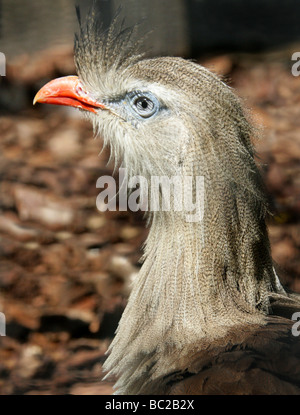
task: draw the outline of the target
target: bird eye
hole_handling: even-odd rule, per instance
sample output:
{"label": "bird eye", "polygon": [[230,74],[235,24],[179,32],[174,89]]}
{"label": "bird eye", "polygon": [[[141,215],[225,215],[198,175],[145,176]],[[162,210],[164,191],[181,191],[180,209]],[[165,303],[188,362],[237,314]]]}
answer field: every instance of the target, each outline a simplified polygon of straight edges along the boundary
{"label": "bird eye", "polygon": [[144,118],[148,118],[152,116],[157,110],[157,103],[152,100],[148,97],[144,95],[136,97],[132,100],[132,105],[134,110],[141,116]]}

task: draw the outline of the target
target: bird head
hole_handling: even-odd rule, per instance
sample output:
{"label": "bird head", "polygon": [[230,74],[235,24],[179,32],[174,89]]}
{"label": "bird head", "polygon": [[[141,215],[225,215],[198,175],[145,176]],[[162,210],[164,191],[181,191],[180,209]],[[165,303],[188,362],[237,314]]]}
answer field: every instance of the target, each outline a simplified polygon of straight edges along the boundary
{"label": "bird head", "polygon": [[[70,76],[56,79],[48,83],[37,94],[33,102],[72,106],[79,108],[91,119],[96,133],[104,139],[104,143],[110,145],[112,158],[126,167],[131,175],[154,176],[165,176],[202,174],[212,185],[216,178],[245,187],[253,182],[253,169],[256,170],[253,160],[253,151],[250,139],[252,131],[243,111],[239,100],[230,88],[217,76],[199,64],[180,58],[172,57],[146,58],[139,52],[142,41],[138,38],[136,28],[121,29],[117,18],[106,32],[102,30],[96,14],[92,12],[84,24],[79,17],[80,30],[75,39],[75,63],[78,76]],[[250,179],[245,181],[245,176]]]}

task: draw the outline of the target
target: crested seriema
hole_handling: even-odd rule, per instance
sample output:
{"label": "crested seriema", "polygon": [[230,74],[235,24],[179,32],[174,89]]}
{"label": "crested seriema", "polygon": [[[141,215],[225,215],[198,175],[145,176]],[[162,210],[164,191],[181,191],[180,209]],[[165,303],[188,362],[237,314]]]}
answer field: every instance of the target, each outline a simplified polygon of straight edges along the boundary
{"label": "crested seriema", "polygon": [[182,211],[172,210],[166,211],[160,210],[149,213],[150,231],[145,247],[143,266],[135,280],[127,306],[121,319],[104,367],[108,373],[117,376],[116,393],[124,394],[289,393],[300,393],[300,340],[291,334],[292,314],[300,308],[299,295],[286,293],[274,271],[265,221],[267,202],[260,174],[255,162],[251,138],[254,132],[234,91],[207,69],[193,62],[173,57],[145,58],[139,52],[141,42],[136,39],[136,29],[119,29],[117,18],[106,32],[100,30],[96,13],[91,13],[85,23],[80,22],[80,32],[75,39],[75,61],[78,75],[55,79],[43,87],[36,95],[35,102],[73,106],[82,109],[91,120],[95,131],[111,148],[111,154],[117,164],[126,168],[130,177],[140,175],[149,179],[153,176],[180,177],[204,177],[205,188],[203,205],[204,215],[200,221],[188,221]]}

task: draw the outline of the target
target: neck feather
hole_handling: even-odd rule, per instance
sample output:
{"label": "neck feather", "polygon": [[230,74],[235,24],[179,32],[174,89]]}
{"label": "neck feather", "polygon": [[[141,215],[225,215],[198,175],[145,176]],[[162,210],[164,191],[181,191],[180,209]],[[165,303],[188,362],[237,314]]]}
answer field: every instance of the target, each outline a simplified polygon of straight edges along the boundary
{"label": "neck feather", "polygon": [[[146,245],[143,265],[134,283],[129,300],[110,348],[110,354],[105,364],[105,370],[119,377],[116,387],[119,393],[138,393],[142,390],[142,384],[168,373],[172,370],[183,370],[177,358],[173,360],[171,350],[188,350],[188,345],[197,344],[201,345],[201,340],[212,341],[224,336],[235,326],[250,324],[263,324],[268,308],[268,294],[272,291],[277,291],[280,286],[272,265],[264,219],[253,213],[253,206],[243,206],[243,211],[232,210],[232,217],[225,211],[209,205],[205,206],[210,209],[200,222],[186,222],[182,215],[177,215],[173,212],[156,212],[152,219],[152,224]],[[243,221],[233,217],[238,212]]]}

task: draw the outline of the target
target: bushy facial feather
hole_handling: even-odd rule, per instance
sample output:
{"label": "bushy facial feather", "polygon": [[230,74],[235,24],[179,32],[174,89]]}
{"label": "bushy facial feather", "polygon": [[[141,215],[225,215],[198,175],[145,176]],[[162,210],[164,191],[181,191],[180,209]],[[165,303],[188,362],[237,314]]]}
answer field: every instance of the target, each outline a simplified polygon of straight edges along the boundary
{"label": "bushy facial feather", "polygon": [[[245,188],[261,201],[264,200],[263,192],[258,187],[259,175],[253,157],[254,153],[250,138],[253,131],[245,116],[238,98],[217,76],[198,64],[178,58],[163,58],[145,59],[139,51],[142,43],[142,39],[134,40],[136,36],[136,28],[125,28],[118,15],[105,32],[99,23],[99,18],[94,8],[84,24],[78,11],[80,31],[75,40],[75,62],[79,77],[90,95],[106,105],[111,111],[99,110],[98,114],[87,114],[92,120],[95,130],[111,147],[111,153],[116,162],[127,167],[133,175],[158,175],[199,174],[199,165],[202,173],[211,181],[217,176],[219,181],[223,179]],[[158,107],[154,115],[144,119],[132,111],[132,103],[129,96],[148,94]],[[210,160],[206,157],[208,150],[210,154]],[[230,165],[240,167],[231,169]]]}

